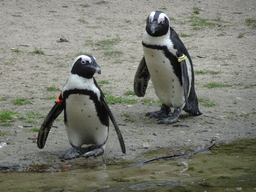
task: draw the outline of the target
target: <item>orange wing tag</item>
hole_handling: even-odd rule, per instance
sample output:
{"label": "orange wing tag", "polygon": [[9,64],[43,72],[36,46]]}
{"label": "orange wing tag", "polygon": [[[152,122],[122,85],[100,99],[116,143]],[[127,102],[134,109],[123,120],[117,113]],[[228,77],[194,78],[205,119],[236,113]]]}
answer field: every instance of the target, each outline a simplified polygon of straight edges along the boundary
{"label": "orange wing tag", "polygon": [[56,98],[55,103],[59,103],[63,102],[63,99],[60,93],[57,97],[57,100]]}

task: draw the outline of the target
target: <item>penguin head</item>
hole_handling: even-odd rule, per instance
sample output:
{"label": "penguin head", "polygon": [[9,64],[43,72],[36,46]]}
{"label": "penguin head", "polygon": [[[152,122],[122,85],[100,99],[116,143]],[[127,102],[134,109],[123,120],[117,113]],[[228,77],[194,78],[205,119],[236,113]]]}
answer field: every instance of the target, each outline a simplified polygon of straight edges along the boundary
{"label": "penguin head", "polygon": [[71,69],[71,73],[74,74],[75,74],[88,79],[91,78],[92,78],[95,73],[101,74],[101,69],[99,65],[98,65],[96,60],[93,56],[89,55],[80,55],[75,59]]}
{"label": "penguin head", "polygon": [[166,35],[169,29],[169,20],[168,16],[164,13],[160,11],[154,11],[152,12],[151,12],[147,19],[146,31],[150,36],[157,37],[161,36]]}

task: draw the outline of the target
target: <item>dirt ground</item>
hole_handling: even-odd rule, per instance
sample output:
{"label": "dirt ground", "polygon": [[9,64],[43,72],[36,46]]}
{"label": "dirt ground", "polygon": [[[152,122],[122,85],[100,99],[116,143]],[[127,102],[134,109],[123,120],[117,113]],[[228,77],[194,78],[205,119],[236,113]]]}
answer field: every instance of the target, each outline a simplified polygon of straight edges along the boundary
{"label": "dirt ground", "polygon": [[[0,6],[0,112],[9,111],[15,112],[12,120],[1,120],[0,129],[0,166],[43,164],[51,164],[62,163],[58,158],[59,154],[70,147],[68,142],[62,114],[59,121],[55,122],[44,149],[38,149],[36,143],[37,133],[30,129],[39,128],[43,120],[42,116],[46,116],[54,103],[54,99],[62,88],[69,74],[72,62],[80,53],[87,53],[95,56],[102,70],[102,74],[95,76],[97,82],[101,82],[103,91],[110,95],[127,99],[136,99],[137,103],[126,102],[110,104],[111,109],[121,129],[127,149],[127,155],[122,154],[113,125],[110,126],[110,133],[104,159],[110,162],[116,162],[125,160],[136,161],[143,159],[142,152],[152,149],[168,148],[170,153],[194,150],[203,145],[208,145],[213,139],[219,142],[228,142],[244,138],[255,138],[256,134],[256,74],[256,44],[256,0],[217,0],[213,1],[185,0],[178,1],[170,0],[155,1],[123,0],[92,1],[66,0],[61,1],[41,0],[22,1],[12,0],[1,0]],[[141,41],[145,26],[145,21],[149,13],[155,10],[159,10],[164,12],[170,17],[171,25],[180,36],[191,56],[194,63],[196,90],[200,103],[200,109],[203,115],[196,117],[188,117],[184,111],[179,122],[172,125],[158,125],[155,120],[144,116],[146,112],[158,110],[157,97],[150,82],[146,95],[147,101],[132,95],[124,95],[128,91],[133,91],[133,80],[136,69],[143,55]],[[26,98],[27,104],[19,105],[12,103],[19,98]],[[205,86],[210,83],[219,83],[220,87],[209,88]],[[77,158],[69,162],[82,162],[84,158]],[[68,40],[68,42],[59,42],[60,38]]]}

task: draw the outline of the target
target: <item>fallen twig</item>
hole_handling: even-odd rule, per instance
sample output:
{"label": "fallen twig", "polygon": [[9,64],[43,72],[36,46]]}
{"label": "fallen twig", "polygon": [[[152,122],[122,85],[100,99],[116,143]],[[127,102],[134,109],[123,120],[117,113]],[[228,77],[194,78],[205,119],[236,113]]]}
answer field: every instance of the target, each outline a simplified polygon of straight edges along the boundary
{"label": "fallen twig", "polygon": [[159,160],[164,159],[164,160],[173,158],[182,157],[189,156],[204,152],[211,149],[215,144],[215,143],[213,140],[209,146],[199,150],[189,153],[174,155],[176,154],[170,155],[165,156],[157,157],[150,159],[140,162],[130,165],[123,167],[126,168],[138,166],[144,165],[144,164]]}

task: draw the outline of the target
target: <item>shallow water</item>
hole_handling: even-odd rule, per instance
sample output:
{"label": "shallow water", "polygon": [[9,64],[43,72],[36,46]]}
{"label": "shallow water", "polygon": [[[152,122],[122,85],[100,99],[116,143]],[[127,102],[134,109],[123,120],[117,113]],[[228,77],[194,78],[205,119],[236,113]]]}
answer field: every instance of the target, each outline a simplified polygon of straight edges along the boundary
{"label": "shallow water", "polygon": [[[251,140],[244,140],[213,147],[211,151],[185,158],[178,158],[171,160],[154,162],[142,166],[129,168],[123,167],[134,162],[124,162],[113,164],[103,163],[102,158],[92,159],[83,159],[82,164],[68,164],[68,161],[61,165],[52,166],[42,165],[37,165],[30,167],[28,171],[17,171],[22,169],[18,168],[11,170],[2,170],[0,173],[0,191],[81,191],[256,191],[256,139]],[[145,159],[151,158],[157,156],[170,154],[170,151],[162,150],[151,150],[144,154],[142,154]]]}

